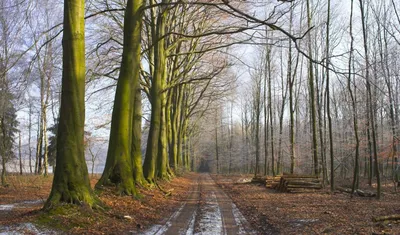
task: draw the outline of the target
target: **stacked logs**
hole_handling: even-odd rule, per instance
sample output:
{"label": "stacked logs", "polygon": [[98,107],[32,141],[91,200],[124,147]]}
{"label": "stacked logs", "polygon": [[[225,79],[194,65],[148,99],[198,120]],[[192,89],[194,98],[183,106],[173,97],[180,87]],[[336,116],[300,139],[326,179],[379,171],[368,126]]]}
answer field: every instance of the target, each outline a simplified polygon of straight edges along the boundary
{"label": "stacked logs", "polygon": [[275,189],[279,186],[282,175],[279,175],[275,176],[267,176],[266,179],[266,187],[268,188]]}
{"label": "stacked logs", "polygon": [[281,176],[271,177],[270,177],[266,179],[266,185],[268,188],[272,188],[278,190],[276,191],[285,192],[307,192],[322,189],[322,184],[320,180],[317,176],[307,175],[289,175],[285,174]]}

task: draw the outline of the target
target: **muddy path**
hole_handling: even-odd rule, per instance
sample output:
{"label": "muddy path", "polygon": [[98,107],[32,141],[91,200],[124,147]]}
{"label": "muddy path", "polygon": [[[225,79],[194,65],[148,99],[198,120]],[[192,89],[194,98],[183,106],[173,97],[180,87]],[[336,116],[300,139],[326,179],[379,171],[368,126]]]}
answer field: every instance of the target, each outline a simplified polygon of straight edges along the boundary
{"label": "muddy path", "polygon": [[239,210],[229,197],[225,194],[223,190],[219,188],[209,174],[197,174],[195,181],[188,197],[171,217],[157,225],[155,225],[143,233],[145,235],[155,234],[159,235],[164,234],[170,235],[193,234],[225,234],[229,235],[234,234],[256,234]]}

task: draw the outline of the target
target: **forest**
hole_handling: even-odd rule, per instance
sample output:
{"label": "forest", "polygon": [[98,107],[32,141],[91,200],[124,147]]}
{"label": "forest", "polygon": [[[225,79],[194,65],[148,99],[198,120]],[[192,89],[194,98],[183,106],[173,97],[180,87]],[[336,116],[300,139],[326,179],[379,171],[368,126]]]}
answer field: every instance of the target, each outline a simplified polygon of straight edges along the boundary
{"label": "forest", "polygon": [[400,230],[400,154],[398,133],[400,129],[400,64],[397,53],[400,49],[400,0],[253,0],[249,1],[209,0],[1,0],[0,5],[0,152],[1,160],[0,211],[0,233],[11,234],[311,234],[397,234]]}

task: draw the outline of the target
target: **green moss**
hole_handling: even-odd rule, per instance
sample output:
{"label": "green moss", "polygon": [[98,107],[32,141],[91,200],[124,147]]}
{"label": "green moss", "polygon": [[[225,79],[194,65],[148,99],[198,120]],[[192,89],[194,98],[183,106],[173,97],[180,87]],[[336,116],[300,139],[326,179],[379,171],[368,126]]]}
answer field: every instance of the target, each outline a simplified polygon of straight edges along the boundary
{"label": "green moss", "polygon": [[90,228],[92,225],[100,220],[104,220],[103,212],[94,211],[89,207],[85,205],[81,206],[70,204],[61,204],[56,206],[51,209],[46,211],[42,211],[40,215],[33,221],[36,225],[54,230],[63,232],[67,232],[74,228]]}

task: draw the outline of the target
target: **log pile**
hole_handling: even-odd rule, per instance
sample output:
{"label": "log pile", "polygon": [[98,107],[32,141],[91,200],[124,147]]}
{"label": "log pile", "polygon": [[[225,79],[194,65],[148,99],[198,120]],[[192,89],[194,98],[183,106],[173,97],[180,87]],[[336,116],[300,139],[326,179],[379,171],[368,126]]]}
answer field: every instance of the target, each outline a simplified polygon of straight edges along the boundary
{"label": "log pile", "polygon": [[320,180],[317,176],[307,175],[286,175],[284,174],[280,179],[279,183],[276,187],[275,189],[281,192],[308,192],[317,190],[322,189],[322,184]]}
{"label": "log pile", "polygon": [[275,189],[279,186],[282,175],[276,175],[278,176],[273,177],[275,176],[267,176],[266,179],[266,187],[268,188]]}
{"label": "log pile", "polygon": [[264,176],[256,176],[251,179],[251,183],[264,184],[265,180],[266,182],[266,177]]}

